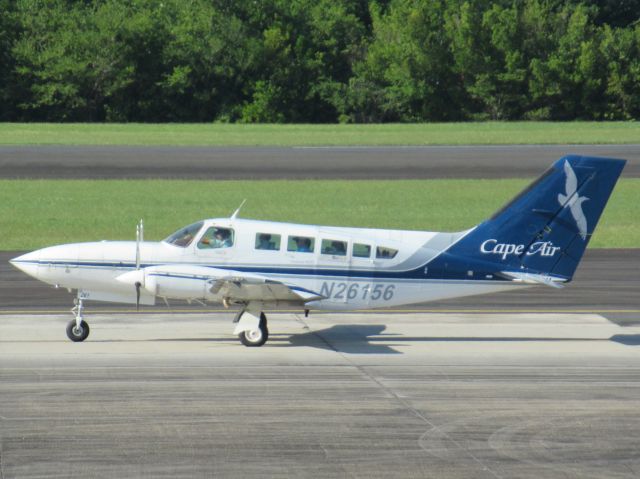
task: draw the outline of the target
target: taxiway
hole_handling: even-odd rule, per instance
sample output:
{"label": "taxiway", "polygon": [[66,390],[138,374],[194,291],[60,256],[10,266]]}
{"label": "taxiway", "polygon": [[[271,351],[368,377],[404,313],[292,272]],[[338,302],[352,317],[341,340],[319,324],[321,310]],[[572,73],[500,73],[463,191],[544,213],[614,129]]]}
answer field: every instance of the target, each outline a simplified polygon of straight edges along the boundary
{"label": "taxiway", "polygon": [[314,315],[308,319],[292,314],[270,315],[271,340],[262,349],[243,348],[231,334],[230,313],[215,315],[184,315],[100,316],[90,318],[92,331],[86,343],[70,343],[63,332],[68,316],[4,316],[0,322],[0,468],[2,478],[75,477],[302,477],[571,478],[599,477],[634,478],[640,476],[640,415],[640,327],[621,327],[596,314],[384,314]]}
{"label": "taxiway", "polygon": [[505,145],[498,146],[359,147],[247,148],[199,147],[50,146],[13,147],[0,145],[0,178],[66,178],[118,179],[129,178],[235,179],[405,179],[452,178],[508,178],[537,177],[554,161],[567,154],[591,155],[628,159],[623,177],[640,177],[640,145]]}

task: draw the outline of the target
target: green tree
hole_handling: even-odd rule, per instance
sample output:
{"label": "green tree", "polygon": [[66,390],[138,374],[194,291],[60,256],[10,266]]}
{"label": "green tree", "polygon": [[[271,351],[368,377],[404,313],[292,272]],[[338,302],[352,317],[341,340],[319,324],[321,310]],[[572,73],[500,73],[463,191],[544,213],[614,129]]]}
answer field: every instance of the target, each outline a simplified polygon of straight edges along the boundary
{"label": "green tree", "polygon": [[484,2],[465,2],[458,8],[452,8],[447,12],[446,29],[454,59],[453,69],[463,85],[467,95],[465,113],[474,118],[500,120],[519,117],[526,102],[527,57],[523,49],[523,38],[525,34],[521,8],[515,3],[507,7],[495,4],[486,10]]}
{"label": "green tree", "polygon": [[245,6],[235,13],[245,20],[248,30],[257,38],[254,69],[245,86],[245,91],[248,97],[242,108],[241,121],[334,122],[344,109],[343,93],[351,75],[353,62],[358,56],[365,31],[361,18],[362,8],[358,2],[322,0],[318,1],[304,0],[293,1],[279,0],[262,1],[261,9]]}
{"label": "green tree", "polygon": [[108,1],[98,9],[89,4],[68,3],[62,0],[22,0],[17,3],[21,22],[22,34],[13,47],[13,54],[16,62],[15,77],[22,101],[19,106],[32,119],[50,121],[70,120],[93,121],[105,119],[105,101],[127,85],[133,83],[133,67],[126,62],[125,53],[118,39],[122,32],[122,26],[129,18],[129,12],[117,1]]}
{"label": "green tree", "polygon": [[613,1],[511,0],[259,0],[252,2],[225,0],[0,0],[0,120],[110,121],[379,122],[478,119],[636,119],[640,117],[640,0]]}
{"label": "green tree", "polygon": [[446,39],[443,34],[445,20],[444,15],[444,1],[424,1],[397,0],[391,1],[385,11],[378,8],[373,10],[373,38],[367,49],[366,58],[354,65],[354,75],[349,84],[349,111],[353,122],[448,120],[460,118],[458,107],[459,86],[451,68],[452,60]]}
{"label": "green tree", "polygon": [[600,50],[600,33],[591,21],[589,9],[581,4],[576,7],[566,6],[556,14],[558,30],[556,30],[557,45],[546,59],[533,59],[531,63],[532,77],[530,85],[533,100],[547,110],[552,119],[568,120],[573,119],[600,119],[604,117],[605,70],[606,66]]}
{"label": "green tree", "polygon": [[18,35],[17,15],[15,9],[15,3],[11,0],[0,0],[0,106],[0,121],[6,121],[16,117],[17,113],[15,110],[15,96],[13,90],[13,82],[12,75],[14,68],[14,59],[12,53],[12,47]]}
{"label": "green tree", "polygon": [[152,79],[159,88],[158,99],[165,117],[170,121],[209,121],[222,117],[233,117],[236,105],[242,101],[242,82],[246,80],[246,71],[254,61],[251,56],[251,41],[242,21],[233,15],[225,15],[210,3],[201,0],[190,2],[173,2],[171,10],[163,22],[166,26],[159,61],[158,77]]}
{"label": "green tree", "polygon": [[608,105],[606,115],[608,119],[640,119],[640,25],[630,28],[612,28],[607,25],[603,31],[603,39],[601,45],[603,55],[607,60],[607,81],[606,96]]}

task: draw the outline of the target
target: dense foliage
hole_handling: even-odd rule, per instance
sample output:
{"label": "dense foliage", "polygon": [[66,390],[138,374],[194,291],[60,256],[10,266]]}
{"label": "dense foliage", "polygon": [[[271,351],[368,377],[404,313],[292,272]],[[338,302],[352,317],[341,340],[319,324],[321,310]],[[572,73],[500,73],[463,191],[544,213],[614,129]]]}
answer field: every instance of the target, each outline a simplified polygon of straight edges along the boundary
{"label": "dense foliage", "polygon": [[495,0],[243,0],[0,0],[0,121],[100,121],[401,122],[482,119],[640,119],[640,0]]}

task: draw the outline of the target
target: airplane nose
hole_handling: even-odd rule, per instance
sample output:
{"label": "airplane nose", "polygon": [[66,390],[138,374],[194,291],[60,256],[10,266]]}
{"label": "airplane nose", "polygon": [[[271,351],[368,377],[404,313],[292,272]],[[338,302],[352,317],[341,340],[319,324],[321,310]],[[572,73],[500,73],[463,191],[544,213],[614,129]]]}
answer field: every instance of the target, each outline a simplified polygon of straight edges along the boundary
{"label": "airplane nose", "polygon": [[36,250],[14,258],[8,262],[18,269],[31,276],[37,278],[38,267],[38,263],[40,258],[40,250]]}

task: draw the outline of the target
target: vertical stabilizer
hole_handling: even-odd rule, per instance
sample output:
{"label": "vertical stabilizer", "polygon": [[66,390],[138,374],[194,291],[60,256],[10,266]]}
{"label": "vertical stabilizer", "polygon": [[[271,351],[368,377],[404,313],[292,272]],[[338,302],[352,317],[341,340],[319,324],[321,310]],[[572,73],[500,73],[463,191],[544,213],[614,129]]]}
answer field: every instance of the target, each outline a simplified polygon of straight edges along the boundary
{"label": "vertical stabilizer", "polygon": [[523,274],[552,276],[567,281],[571,279],[600,218],[606,204],[626,162],[625,160],[578,156],[566,156],[553,164],[546,172],[489,219],[479,225],[446,253],[450,259],[465,257],[468,262],[478,261],[483,264],[492,263],[497,271],[511,271]]}

